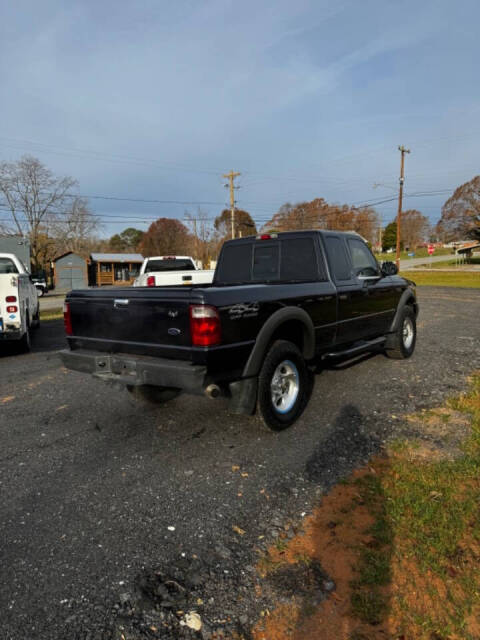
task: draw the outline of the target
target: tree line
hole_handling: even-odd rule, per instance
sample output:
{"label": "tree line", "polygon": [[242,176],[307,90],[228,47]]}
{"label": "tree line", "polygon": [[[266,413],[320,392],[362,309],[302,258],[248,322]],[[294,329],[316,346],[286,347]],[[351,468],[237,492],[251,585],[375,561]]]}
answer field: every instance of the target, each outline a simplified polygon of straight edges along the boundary
{"label": "tree line", "polygon": [[[30,238],[33,269],[38,270],[49,264],[54,258],[69,251],[87,255],[93,251],[118,252],[141,252],[144,256],[159,255],[193,255],[204,264],[216,257],[223,242],[231,236],[231,211],[225,208],[212,222],[207,212],[199,210],[195,216],[186,211],[183,221],[174,218],[160,217],[145,231],[130,227],[108,238],[100,238],[101,226],[98,216],[90,210],[87,199],[75,194],[78,184],[75,179],[67,176],[57,176],[37,159],[31,156],[24,156],[16,162],[0,163],[0,234],[17,234]],[[285,203],[262,228],[258,229],[250,213],[241,209],[235,209],[234,226],[235,237],[255,234],[259,231],[268,232],[309,229],[323,229],[356,231],[374,247],[390,248],[396,245],[396,223],[392,222],[382,230],[379,213],[372,207],[355,207],[351,205],[328,203],[324,198],[318,197],[309,202]],[[402,246],[414,249],[427,240],[449,241],[470,238],[480,240],[480,175],[459,186],[442,207],[440,221],[432,228],[427,217],[417,210],[410,209],[402,213]]]}

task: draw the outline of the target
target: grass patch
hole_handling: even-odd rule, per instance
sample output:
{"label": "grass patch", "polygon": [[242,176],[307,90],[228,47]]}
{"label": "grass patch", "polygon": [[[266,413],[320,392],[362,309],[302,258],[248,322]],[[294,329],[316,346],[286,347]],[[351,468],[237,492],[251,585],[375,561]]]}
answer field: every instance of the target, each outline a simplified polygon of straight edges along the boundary
{"label": "grass patch", "polygon": [[381,476],[371,467],[371,473],[360,477],[353,482],[358,488],[361,504],[366,506],[369,512],[373,517],[373,524],[364,532],[368,536],[361,548],[358,549],[355,567],[355,577],[350,583],[351,592],[350,599],[352,614],[363,622],[372,625],[376,625],[380,623],[388,609],[388,596],[385,589],[391,582],[391,561],[393,549],[393,534],[390,521],[387,517],[384,490]]}
{"label": "grass patch", "polygon": [[412,280],[418,285],[459,287],[480,288],[480,273],[456,271],[439,271],[437,272],[433,271],[402,271],[400,275],[408,279]]}
{"label": "grass patch", "polygon": [[380,592],[374,591],[363,591],[361,592],[354,592],[351,599],[352,611],[357,618],[371,625],[376,625],[381,622],[387,609],[387,602],[385,597]]}
{"label": "grass patch", "polygon": [[[450,406],[471,416],[471,435],[462,443],[463,455],[457,459],[419,462],[410,456],[410,445],[391,449],[388,465],[375,478],[362,478],[361,496],[365,496],[375,520],[370,532],[378,544],[360,552],[351,598],[352,610],[362,621],[379,619],[380,612],[387,613],[382,604],[385,591],[381,586],[388,585],[395,588],[395,597],[388,603],[388,614],[407,637],[430,638],[433,632],[440,638],[453,637],[472,639],[478,637],[480,615],[480,476],[480,375],[472,377],[470,391],[449,402]],[[419,419],[429,420],[429,416],[420,413]]]}
{"label": "grass patch", "polygon": [[358,499],[373,517],[373,524],[366,530],[371,538],[358,548],[350,594],[351,614],[360,621],[376,627],[381,624],[408,638],[428,639],[453,637],[471,640],[480,637],[480,400],[480,374],[471,378],[469,391],[449,400],[449,410],[441,409],[421,412],[415,416],[419,437],[426,436],[435,426],[437,439],[441,438],[442,425],[449,419],[454,419],[451,409],[462,414],[471,424],[470,435],[461,444],[461,454],[458,458],[430,457],[420,462],[416,456],[419,440],[399,442],[390,447],[388,457],[370,467],[371,473],[350,481],[358,489]]}
{"label": "grass patch", "polygon": [[40,320],[43,322],[60,319],[63,319],[63,308],[64,307],[60,308],[40,310]]}

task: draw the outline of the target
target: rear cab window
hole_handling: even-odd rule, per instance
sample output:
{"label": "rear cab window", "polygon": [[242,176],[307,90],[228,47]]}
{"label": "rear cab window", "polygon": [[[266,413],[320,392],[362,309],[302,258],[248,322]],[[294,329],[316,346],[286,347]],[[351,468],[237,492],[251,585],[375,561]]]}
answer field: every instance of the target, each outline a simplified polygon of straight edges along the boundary
{"label": "rear cab window", "polygon": [[14,262],[9,258],[4,257],[0,257],[0,274],[18,274],[18,270]]}
{"label": "rear cab window", "polygon": [[253,266],[251,280],[264,281],[280,280],[280,243],[278,242],[265,244],[263,243],[257,243],[253,245]]}
{"label": "rear cab window", "polygon": [[226,244],[222,250],[215,278],[215,284],[233,284],[261,282],[278,283],[318,281],[326,281],[326,273],[322,255],[317,251],[314,238],[306,236],[263,240],[252,240],[252,242]]}
{"label": "rear cab window", "polygon": [[165,259],[148,260],[145,267],[145,273],[153,272],[172,271],[184,271],[195,270],[195,266],[190,259],[186,259],[164,258]]}

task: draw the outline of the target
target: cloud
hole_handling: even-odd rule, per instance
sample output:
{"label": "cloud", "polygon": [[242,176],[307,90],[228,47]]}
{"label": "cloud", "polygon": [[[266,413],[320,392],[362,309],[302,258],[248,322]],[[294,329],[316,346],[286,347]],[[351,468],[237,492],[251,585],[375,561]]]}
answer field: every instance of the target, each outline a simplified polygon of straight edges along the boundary
{"label": "cloud", "polygon": [[[366,0],[362,3],[298,0],[235,3],[231,0],[160,2],[155,0],[68,4],[51,0],[40,3],[30,1],[2,5],[0,49],[0,80],[3,88],[0,136],[61,146],[68,151],[35,146],[34,151],[57,171],[78,176],[84,192],[140,193],[147,196],[166,192],[179,200],[224,198],[221,179],[201,173],[175,172],[175,167],[237,169],[279,178],[257,183],[239,196],[246,200],[273,202],[325,195],[340,202],[370,196],[372,183],[397,178],[396,144],[404,142],[414,148],[409,163],[425,183],[438,181],[445,161],[433,143],[414,151],[415,141],[435,137],[446,131],[453,136],[451,157],[463,157],[462,170],[449,166],[451,183],[469,178],[464,174],[475,161],[475,145],[454,137],[475,127],[480,88],[475,81],[479,6],[471,0],[458,7],[444,0],[423,2]],[[0,145],[0,158],[10,159],[34,148],[25,143],[12,146]],[[123,160],[87,153],[71,152],[67,149],[91,149],[110,156],[123,155]],[[333,161],[343,157],[365,158],[361,163]],[[311,181],[283,180],[282,176],[307,176]]]}

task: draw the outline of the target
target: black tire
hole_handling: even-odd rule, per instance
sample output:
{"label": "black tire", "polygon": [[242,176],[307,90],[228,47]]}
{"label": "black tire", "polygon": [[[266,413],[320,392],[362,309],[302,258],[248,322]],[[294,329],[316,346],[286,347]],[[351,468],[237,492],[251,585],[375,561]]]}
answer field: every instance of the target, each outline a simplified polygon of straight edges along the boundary
{"label": "black tire", "polygon": [[[258,394],[258,409],[266,426],[275,431],[280,431],[289,427],[298,419],[303,412],[308,402],[312,387],[312,376],[300,351],[295,344],[284,340],[279,340],[273,343],[266,356],[259,375]],[[280,392],[281,384],[278,380],[282,380],[285,388]],[[277,374],[277,381],[276,386],[274,378]],[[275,401],[273,396],[276,395]]]}
{"label": "black tire", "polygon": [[33,319],[31,327],[34,329],[38,329],[40,326],[40,308],[38,305],[37,311]]}
{"label": "black tire", "polygon": [[28,314],[27,312],[26,321],[26,330],[19,342],[19,351],[22,353],[26,353],[30,352],[31,348],[31,344],[30,323]]}
{"label": "black tire", "polygon": [[394,359],[405,359],[410,357],[413,353],[415,348],[417,331],[416,328],[416,318],[412,306],[406,305],[402,310],[400,315],[398,328],[396,332],[388,336],[385,351],[387,356]]}
{"label": "black tire", "polygon": [[127,390],[135,400],[141,403],[151,405],[158,405],[173,399],[180,395],[181,391],[180,389],[147,385],[137,386],[127,385]]}

